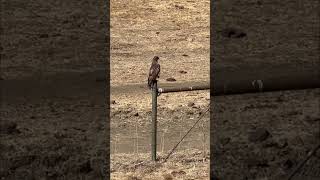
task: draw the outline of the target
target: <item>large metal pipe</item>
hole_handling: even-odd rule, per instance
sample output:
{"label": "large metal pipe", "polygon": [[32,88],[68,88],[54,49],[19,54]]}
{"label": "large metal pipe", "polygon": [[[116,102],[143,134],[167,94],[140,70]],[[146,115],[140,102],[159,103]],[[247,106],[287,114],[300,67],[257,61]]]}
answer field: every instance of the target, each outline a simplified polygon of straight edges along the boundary
{"label": "large metal pipe", "polygon": [[163,86],[157,89],[159,93],[165,93],[178,92],[200,90],[205,90],[212,89],[211,95],[215,96],[237,94],[247,93],[264,92],[272,91],[289,90],[307,89],[314,88],[320,88],[320,82],[319,73],[316,68],[307,68],[297,67],[293,68],[280,66],[282,67],[278,67],[260,68],[258,71],[257,68],[248,68],[250,67],[235,70],[231,69],[223,69],[213,70],[213,78],[210,85],[202,83],[190,85],[191,84],[186,85],[180,84],[174,87],[170,86]]}
{"label": "large metal pipe", "polygon": [[207,85],[197,85],[191,86],[181,87],[183,86],[177,87],[170,87],[158,88],[158,92],[161,93],[167,93],[176,92],[189,91],[202,90],[206,90],[210,89],[210,84],[205,84]]}
{"label": "large metal pipe", "polygon": [[309,68],[297,67],[293,68],[279,67],[274,67],[272,68],[261,68],[257,71],[256,69],[245,68],[241,70],[234,71],[225,69],[224,71],[219,71],[213,72],[213,79],[211,82],[211,95],[216,96],[232,94],[252,93],[259,92],[277,91],[286,90],[294,90],[316,88],[320,88],[320,82],[319,73],[318,69],[314,68]]}

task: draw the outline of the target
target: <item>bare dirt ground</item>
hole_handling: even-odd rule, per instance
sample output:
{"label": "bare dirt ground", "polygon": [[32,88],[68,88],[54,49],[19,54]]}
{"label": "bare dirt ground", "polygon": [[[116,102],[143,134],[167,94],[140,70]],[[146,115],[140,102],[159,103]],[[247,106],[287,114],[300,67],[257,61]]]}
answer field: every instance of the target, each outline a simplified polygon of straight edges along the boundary
{"label": "bare dirt ground", "polygon": [[[111,172],[112,179],[135,179],[170,179],[170,175],[176,179],[209,179],[209,135],[209,114],[206,114],[203,120],[182,143],[166,164],[156,164],[150,162],[150,152],[151,94],[146,85],[148,72],[153,56],[160,56],[161,72],[159,82],[160,87],[176,83],[180,85],[184,83],[193,84],[199,82],[209,82],[209,6],[210,1],[177,0],[153,1],[139,0],[129,1],[112,0],[111,5],[111,128]],[[159,159],[163,158],[180,139],[208,106],[209,102],[209,91],[200,92],[163,94],[158,99],[158,147]],[[166,78],[175,78],[175,82],[167,82]]]}
{"label": "bare dirt ground", "polygon": [[[210,97],[213,107],[211,114],[211,174],[218,179],[282,179],[296,167],[313,147],[319,142],[320,115],[319,108],[319,89],[312,90],[276,92],[230,96]],[[271,69],[276,66],[290,67],[294,66],[298,68],[306,66],[319,70],[319,18],[318,13],[319,1],[309,1],[305,0],[299,1],[291,0],[277,1],[273,0],[269,1],[256,0],[232,1],[214,1],[212,24],[215,28],[212,33],[212,57],[211,69],[231,68],[235,71],[244,68],[253,73],[265,68]],[[319,151],[317,156],[310,162],[308,173],[305,168],[306,175],[318,177]]]}
{"label": "bare dirt ground", "polygon": [[[1,109],[0,113],[1,117],[0,139],[1,157],[0,175],[2,179],[14,180],[39,179],[43,178],[48,179],[102,179],[106,177],[107,169],[103,169],[107,162],[107,143],[106,126],[105,99],[103,84],[95,82],[95,76],[91,77],[87,74],[80,80],[76,79],[80,74],[75,74],[73,79],[71,74],[65,74],[58,78],[49,78],[50,80],[41,81],[32,79],[30,80],[7,80],[1,82]],[[66,77],[71,78],[66,80]]]}
{"label": "bare dirt ground", "polygon": [[[210,1],[205,1],[181,0],[171,1],[167,0],[163,1],[148,1],[144,0],[124,1],[113,0],[111,3],[111,86],[132,83],[145,83],[149,67],[152,59],[155,55],[159,56],[162,69],[161,74],[160,82],[165,82],[165,78],[174,77],[178,82],[187,81],[209,81],[209,37],[210,32],[209,9]],[[186,74],[179,73],[182,69]]]}
{"label": "bare dirt ground", "polygon": [[[275,0],[267,1],[257,0],[233,1],[229,0],[225,1],[218,0],[213,3],[214,8],[213,11],[214,16],[211,18],[214,28],[212,34],[212,45],[215,47],[211,49],[215,59],[214,68],[228,67],[229,68],[237,68],[242,66],[251,67],[253,71],[260,68],[257,67],[270,67],[278,65],[293,65],[298,67],[308,65],[319,66],[318,52],[319,44],[319,20],[318,11],[319,1],[313,0],[309,1],[305,0],[295,1],[297,0],[289,0],[279,1]],[[245,35],[237,37],[234,36],[243,32]],[[228,29],[233,29],[234,34],[231,33]]]}
{"label": "bare dirt ground", "polygon": [[1,1],[0,11],[1,27],[0,41],[1,71],[0,79],[1,87],[0,157],[0,179],[16,180],[21,179],[25,180],[32,179],[102,179],[108,172],[104,169],[107,159],[107,136],[105,106],[105,83],[97,82],[96,79],[105,76],[106,52],[108,43],[104,40],[107,35],[105,26],[106,22],[104,7],[108,4],[103,1],[90,2],[85,0],[76,0],[67,1],[57,0],[42,1],[38,0],[22,1]]}
{"label": "bare dirt ground", "polygon": [[38,77],[61,72],[83,72],[94,71],[99,68],[105,70],[106,60],[106,53],[108,42],[105,41],[107,34],[106,28],[105,7],[108,5],[101,1],[90,2],[85,0],[73,0],[67,1],[59,0],[39,1],[41,0],[17,1],[15,0],[11,1],[1,1],[1,23],[2,31],[0,36],[1,40],[1,79],[19,79],[31,76]]}
{"label": "bare dirt ground", "polygon": [[[211,97],[215,100],[214,109],[211,115],[212,124],[211,138],[215,141],[211,144],[212,160],[212,174],[221,179],[283,179],[296,167],[319,142],[320,136],[320,113],[319,88],[312,90],[287,91],[257,94],[240,95],[220,97]],[[317,177],[320,175],[318,169],[320,158],[319,151],[310,163],[309,167],[298,174],[306,173],[306,175]]]}

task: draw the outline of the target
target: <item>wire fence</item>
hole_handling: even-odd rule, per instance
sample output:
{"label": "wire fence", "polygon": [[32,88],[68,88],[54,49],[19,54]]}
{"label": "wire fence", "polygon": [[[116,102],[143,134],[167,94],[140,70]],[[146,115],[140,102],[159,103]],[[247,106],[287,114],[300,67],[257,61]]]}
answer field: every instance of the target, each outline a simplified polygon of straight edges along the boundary
{"label": "wire fence", "polygon": [[[160,108],[159,117],[157,110],[159,106],[157,100],[156,100],[161,93],[166,93],[187,91],[208,90],[211,88],[208,84],[205,85],[189,86],[185,88],[181,87],[171,87],[159,88],[152,89],[157,91],[155,94],[153,91],[152,105],[153,105],[151,117],[146,115],[142,121],[150,123],[142,126],[137,122],[132,122],[122,131],[117,131],[117,134],[111,133],[111,153],[135,153],[137,154],[150,152],[150,148],[151,146],[154,161],[154,148],[156,148],[156,152],[166,153],[167,151],[171,150],[168,157],[176,150],[195,149],[201,150],[204,152],[209,152],[209,148],[210,144],[209,139],[210,132],[209,125],[210,123],[208,111],[210,106],[198,108],[189,107],[185,108],[177,108],[181,110],[172,114],[164,111],[171,111],[169,110]],[[182,96],[178,102],[173,102],[176,104],[187,104],[187,102],[183,102]],[[155,128],[152,122],[156,119],[156,126]],[[199,119],[205,119],[198,124]],[[192,129],[192,135],[187,136]],[[156,129],[156,138],[153,133]],[[155,145],[151,143],[156,143],[156,147]],[[161,105],[162,107],[166,105]],[[150,142],[151,137],[152,141]]]}
{"label": "wire fence", "polygon": [[[190,129],[198,119],[202,115],[202,119],[183,140],[179,145],[176,150],[178,151],[190,149],[195,149],[203,151],[209,152],[209,146],[210,144],[209,139],[210,131],[209,126],[210,122],[208,113],[200,115],[194,111],[200,111],[194,108],[192,115],[188,116],[192,110],[192,108],[187,108],[177,113],[183,113],[181,117],[177,118],[177,116],[173,115],[169,118],[167,114],[159,113],[158,119],[157,138],[157,152],[166,153],[174,147],[183,137]],[[111,153],[131,153],[135,154],[144,153],[149,153],[151,150],[151,141],[150,139],[151,131],[149,122],[145,125],[141,126],[139,122],[134,122],[121,130],[117,130],[115,133],[111,132]],[[150,117],[144,117],[142,121],[150,121]],[[199,110],[201,111],[206,110],[206,108]]]}
{"label": "wire fence", "polygon": [[317,152],[320,151],[320,142],[314,149],[307,154],[307,155],[296,167],[288,176],[288,180],[298,180],[302,179],[307,180],[320,179],[320,157],[317,156]]}

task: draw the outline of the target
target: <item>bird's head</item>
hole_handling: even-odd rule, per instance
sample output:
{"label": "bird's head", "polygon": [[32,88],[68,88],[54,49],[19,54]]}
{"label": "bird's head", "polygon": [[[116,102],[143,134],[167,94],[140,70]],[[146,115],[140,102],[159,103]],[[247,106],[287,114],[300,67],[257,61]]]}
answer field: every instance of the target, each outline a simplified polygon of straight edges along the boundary
{"label": "bird's head", "polygon": [[154,56],[153,61],[154,62],[158,62],[159,58],[158,56]]}

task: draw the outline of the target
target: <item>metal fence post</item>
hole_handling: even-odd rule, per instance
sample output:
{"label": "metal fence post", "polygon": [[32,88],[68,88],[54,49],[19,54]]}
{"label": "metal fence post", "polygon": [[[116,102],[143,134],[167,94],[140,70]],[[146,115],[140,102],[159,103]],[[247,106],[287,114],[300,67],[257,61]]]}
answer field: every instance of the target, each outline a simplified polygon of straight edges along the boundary
{"label": "metal fence post", "polygon": [[151,147],[152,145],[151,150],[152,160],[155,161],[156,161],[157,137],[157,98],[158,94],[157,81],[155,81],[152,88],[152,134],[151,139],[152,137]]}

